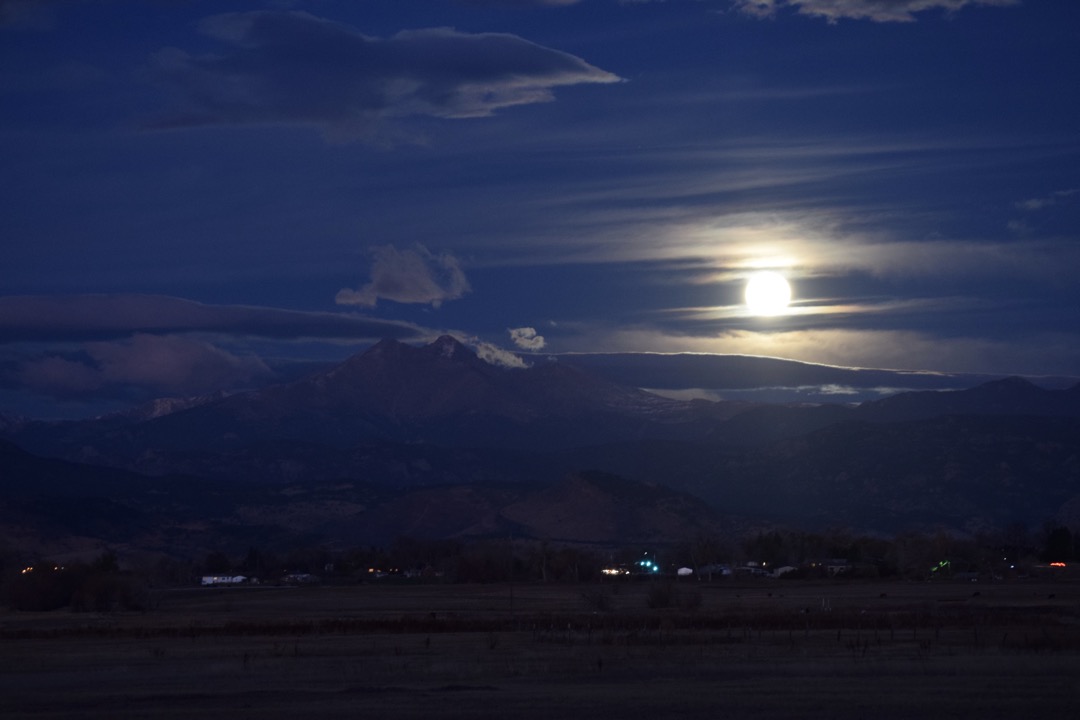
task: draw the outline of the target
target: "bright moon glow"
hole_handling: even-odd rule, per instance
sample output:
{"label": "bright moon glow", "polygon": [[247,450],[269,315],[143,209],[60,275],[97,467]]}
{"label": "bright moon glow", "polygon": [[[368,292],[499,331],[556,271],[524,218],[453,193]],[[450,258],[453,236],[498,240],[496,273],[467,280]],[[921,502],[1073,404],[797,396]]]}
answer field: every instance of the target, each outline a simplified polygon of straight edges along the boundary
{"label": "bright moon glow", "polygon": [[754,315],[777,315],[785,312],[791,300],[791,287],[785,278],[776,272],[768,271],[762,271],[751,276],[747,283],[745,290],[745,300],[748,310]]}

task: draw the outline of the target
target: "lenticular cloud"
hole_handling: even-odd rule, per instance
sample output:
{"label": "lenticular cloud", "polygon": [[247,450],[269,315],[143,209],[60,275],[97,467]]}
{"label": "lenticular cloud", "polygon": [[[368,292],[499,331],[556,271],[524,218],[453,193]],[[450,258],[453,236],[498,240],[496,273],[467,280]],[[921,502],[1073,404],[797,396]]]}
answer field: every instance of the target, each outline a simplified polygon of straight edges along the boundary
{"label": "lenticular cloud", "polygon": [[241,124],[280,124],[316,126],[335,139],[369,134],[374,126],[405,117],[470,118],[488,116],[502,108],[552,100],[556,87],[586,83],[613,83],[621,79],[574,56],[506,33],[465,33],[445,27],[404,31],[385,39],[365,35],[353,27],[300,12],[255,11],[212,16],[201,21],[200,31],[224,46],[219,53],[193,54],[178,48],[164,48],[153,57],[156,79],[171,92],[175,107],[156,124],[166,127]]}

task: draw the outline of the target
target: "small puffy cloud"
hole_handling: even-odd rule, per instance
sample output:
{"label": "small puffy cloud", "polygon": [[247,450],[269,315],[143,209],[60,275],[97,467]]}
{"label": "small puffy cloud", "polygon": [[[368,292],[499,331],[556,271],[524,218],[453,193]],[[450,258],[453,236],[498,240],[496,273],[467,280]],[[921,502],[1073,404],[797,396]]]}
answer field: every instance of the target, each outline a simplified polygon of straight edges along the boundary
{"label": "small puffy cloud", "polygon": [[0,296],[0,343],[23,342],[76,342],[125,338],[136,334],[199,333],[216,333],[240,336],[282,339],[365,339],[389,337],[407,339],[421,336],[421,331],[412,325],[363,317],[355,314],[299,311],[260,307],[209,305],[175,297],[133,294],[89,294],[49,296]]}
{"label": "small puffy cloud", "polygon": [[555,87],[588,83],[612,83],[620,79],[572,55],[532,43],[515,35],[496,33],[469,34],[445,27],[404,31],[385,39],[367,36],[352,27],[303,12],[257,11],[210,16],[200,23],[201,32],[225,46],[219,53],[196,55],[172,47],[154,55],[154,75],[173,93],[175,108],[159,125],[166,127],[236,124],[287,124],[319,127],[329,138],[348,139],[371,136],[384,121],[413,116],[468,118],[487,116],[502,108],[552,100]]}
{"label": "small puffy cloud", "polygon": [[490,343],[474,340],[470,342],[478,358],[493,365],[514,369],[521,369],[529,367],[527,363],[517,355]]}
{"label": "small puffy cloud", "polygon": [[19,380],[28,387],[40,393],[61,397],[73,397],[114,392],[126,392],[132,388],[152,394],[191,395],[242,386],[271,374],[269,368],[257,357],[235,355],[207,343],[179,336],[136,335],[130,339],[120,342],[95,342],[85,344],[85,357],[73,358],[51,355],[25,361],[19,371]]}
{"label": "small puffy cloud", "polygon": [[339,291],[335,299],[338,304],[372,307],[381,299],[410,304],[429,304],[438,308],[443,301],[461,298],[472,289],[457,259],[449,253],[434,254],[419,244],[410,249],[400,250],[391,245],[372,248],[374,259],[371,270],[370,282],[355,290],[346,288]]}
{"label": "small puffy cloud", "polygon": [[734,6],[746,14],[761,17],[773,17],[779,9],[786,7],[795,8],[799,14],[824,18],[830,22],[835,22],[841,19],[860,19],[878,22],[914,22],[918,13],[930,10],[956,12],[968,6],[1007,6],[1019,4],[1019,0],[734,0]]}
{"label": "small puffy cloud", "polygon": [[524,350],[535,351],[543,349],[546,343],[544,337],[538,334],[534,328],[530,327],[521,327],[519,328],[510,328],[508,331],[512,340],[516,346]]}

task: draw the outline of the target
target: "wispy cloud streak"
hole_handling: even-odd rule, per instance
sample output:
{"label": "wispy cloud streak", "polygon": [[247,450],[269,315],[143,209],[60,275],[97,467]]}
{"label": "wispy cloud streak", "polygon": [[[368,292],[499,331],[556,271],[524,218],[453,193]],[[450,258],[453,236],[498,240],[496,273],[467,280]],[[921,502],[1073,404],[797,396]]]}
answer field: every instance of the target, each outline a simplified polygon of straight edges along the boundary
{"label": "wispy cloud streak", "polygon": [[140,334],[209,333],[281,339],[321,338],[326,339],[415,338],[424,335],[420,329],[406,323],[382,320],[344,313],[310,312],[260,307],[211,305],[168,296],[127,294],[96,295],[35,296],[0,296],[0,343],[27,342],[77,342],[125,338]]}
{"label": "wispy cloud streak", "polygon": [[1001,7],[1019,4],[1019,0],[735,0],[734,5],[744,13],[765,18],[774,17],[781,8],[795,8],[799,14],[823,18],[831,22],[836,22],[842,19],[858,19],[879,22],[915,22],[918,14],[933,10],[956,12],[969,6],[996,6]]}

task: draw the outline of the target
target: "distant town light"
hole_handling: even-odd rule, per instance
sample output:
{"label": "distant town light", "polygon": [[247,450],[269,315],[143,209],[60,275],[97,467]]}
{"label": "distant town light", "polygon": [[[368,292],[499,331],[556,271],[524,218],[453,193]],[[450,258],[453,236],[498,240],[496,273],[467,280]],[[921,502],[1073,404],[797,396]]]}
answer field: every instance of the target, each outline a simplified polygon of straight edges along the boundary
{"label": "distant town light", "polygon": [[[33,572],[36,568],[33,566],[28,566],[20,570],[21,574],[25,574]],[[57,572],[64,570],[64,566],[57,565],[53,565],[51,569]]]}

